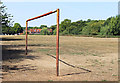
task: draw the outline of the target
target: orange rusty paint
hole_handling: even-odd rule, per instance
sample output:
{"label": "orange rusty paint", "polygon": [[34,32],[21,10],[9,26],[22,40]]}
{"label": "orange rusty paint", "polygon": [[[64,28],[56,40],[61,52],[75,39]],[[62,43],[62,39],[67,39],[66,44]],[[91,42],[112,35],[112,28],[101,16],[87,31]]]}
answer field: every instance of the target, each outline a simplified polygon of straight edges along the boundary
{"label": "orange rusty paint", "polygon": [[28,26],[28,22],[26,20],[26,43],[25,47],[26,49],[25,53],[27,56],[27,39],[29,38],[27,38]]}
{"label": "orange rusty paint", "polygon": [[59,9],[57,9],[57,30],[56,35],[57,33],[56,40],[56,73],[58,77],[59,75]]}
{"label": "orange rusty paint", "polygon": [[44,16],[46,16],[50,14],[57,12],[55,11],[51,11],[47,13],[36,17],[26,20],[29,21],[40,18]]}
{"label": "orange rusty paint", "polygon": [[56,75],[59,76],[59,9],[56,9],[58,10],[48,12],[48,13],[35,17],[27,20],[26,23],[26,43],[25,48],[26,46],[26,51],[25,52],[27,56],[27,48],[28,40],[27,42],[28,38],[27,34],[28,30],[28,21],[29,21],[43,17],[53,13],[57,12],[57,26],[56,39]]}

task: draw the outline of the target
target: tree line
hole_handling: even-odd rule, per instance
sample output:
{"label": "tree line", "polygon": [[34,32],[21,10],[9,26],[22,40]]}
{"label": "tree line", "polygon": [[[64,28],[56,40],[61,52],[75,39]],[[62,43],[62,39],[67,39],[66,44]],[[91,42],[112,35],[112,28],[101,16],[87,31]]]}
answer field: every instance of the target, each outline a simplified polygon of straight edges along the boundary
{"label": "tree line", "polygon": [[87,21],[81,20],[75,22],[71,22],[71,20],[69,19],[65,19],[65,20],[61,22],[60,27],[60,29],[59,30],[61,35],[92,35],[90,36],[95,35],[110,36],[116,36],[120,35],[120,15],[113,17],[109,17],[108,19],[104,20],[94,20],[88,19]]}
{"label": "tree line", "polygon": [[[59,26],[59,29],[60,35],[80,35],[95,36],[119,36],[120,34],[120,15],[116,15],[118,16],[110,17],[108,19],[104,20],[90,20],[92,19],[84,20],[79,20],[75,22],[72,22],[70,19],[66,19],[61,22]],[[22,26],[18,23],[15,23],[13,27],[13,23],[14,21],[12,19],[13,16],[12,15],[7,13],[6,10],[6,6],[2,5],[0,8],[1,8],[1,14],[0,16],[2,20],[1,19],[2,27],[2,33],[5,34],[15,34],[22,33],[25,29],[25,27],[20,27]],[[49,27],[46,26],[48,25],[42,25],[39,27],[28,27],[28,29],[42,29],[40,34],[43,35],[56,35],[56,25],[53,25]],[[48,31],[48,29],[52,29],[52,32]]]}

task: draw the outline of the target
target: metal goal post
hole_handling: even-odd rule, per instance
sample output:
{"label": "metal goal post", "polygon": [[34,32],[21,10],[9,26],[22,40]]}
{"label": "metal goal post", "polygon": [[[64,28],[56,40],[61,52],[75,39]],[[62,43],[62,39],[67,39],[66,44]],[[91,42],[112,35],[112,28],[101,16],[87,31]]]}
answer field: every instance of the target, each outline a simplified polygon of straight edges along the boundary
{"label": "metal goal post", "polygon": [[59,11],[61,10],[58,9],[54,11],[51,11],[42,15],[29,19],[26,21],[26,35],[25,42],[26,40],[25,47],[25,52],[26,56],[28,52],[27,53],[28,49],[27,46],[28,48],[28,22],[32,20],[33,20],[46,16],[54,13],[57,12],[57,25],[56,38],[56,75],[59,76],[59,14],[60,16]]}

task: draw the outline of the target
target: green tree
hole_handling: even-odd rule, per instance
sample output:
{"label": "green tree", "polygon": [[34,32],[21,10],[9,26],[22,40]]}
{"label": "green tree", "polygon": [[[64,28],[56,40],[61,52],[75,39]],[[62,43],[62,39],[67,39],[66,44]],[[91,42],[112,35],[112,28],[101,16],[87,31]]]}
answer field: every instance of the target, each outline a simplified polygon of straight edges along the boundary
{"label": "green tree", "polygon": [[54,31],[57,27],[57,25],[53,25],[49,28],[52,29]]}
{"label": "green tree", "polygon": [[17,33],[22,33],[23,31],[23,29],[19,23],[15,23],[13,27],[16,34]]}
{"label": "green tree", "polygon": [[47,27],[47,25],[41,25],[40,28],[41,29],[45,27]]}
{"label": "green tree", "polygon": [[53,35],[56,35],[56,28],[53,32]]}
{"label": "green tree", "polygon": [[82,29],[87,25],[86,22],[87,21],[84,21],[80,20],[76,22],[77,26],[76,25],[78,32],[76,33],[81,34]]}
{"label": "green tree", "polygon": [[61,22],[61,27],[60,25],[59,31],[62,32],[68,28],[69,28],[71,24],[71,20],[67,19],[65,19],[65,20]]}
{"label": "green tree", "polygon": [[112,17],[109,17],[105,22],[103,25],[104,26],[109,25],[110,21],[111,21]]}
{"label": "green tree", "polygon": [[45,27],[43,28],[42,29],[40,33],[42,35],[50,35],[50,31],[47,30],[49,29]]}
{"label": "green tree", "polygon": [[77,27],[72,25],[71,24],[70,28],[69,32],[70,31],[69,33],[75,35],[79,35],[80,32],[79,31]]}
{"label": "green tree", "polygon": [[[108,35],[120,35],[120,16],[115,16],[117,17],[111,17],[106,20],[101,29],[101,34]],[[103,32],[104,32],[104,33],[103,34]]]}
{"label": "green tree", "polygon": [[100,20],[96,21],[97,20],[94,20],[90,21],[88,24],[87,22],[87,26],[83,28],[82,33],[86,35],[98,35],[100,32],[101,27],[104,23],[104,20]]}
{"label": "green tree", "polygon": [[54,31],[57,27],[57,25],[53,25],[49,28],[52,29],[53,32],[50,34],[54,34],[55,36]]}
{"label": "green tree", "polygon": [[102,26],[100,31],[100,35],[107,36],[107,35],[111,35],[110,32],[110,28],[107,24],[106,26]]}
{"label": "green tree", "polygon": [[88,18],[87,22],[91,22],[93,20],[89,19]]}
{"label": "green tree", "polygon": [[31,28],[33,29],[40,29],[36,26],[34,27]]}
{"label": "green tree", "polygon": [[10,30],[13,23],[12,18],[13,16],[12,15],[7,13],[6,10],[7,12],[7,7],[6,6],[2,4],[0,7],[1,10],[0,15],[2,27],[2,33],[5,34],[9,34],[11,30]]}
{"label": "green tree", "polygon": [[90,35],[91,31],[90,27],[89,29],[90,25],[87,26],[85,26],[82,30],[82,34],[85,35]]}
{"label": "green tree", "polygon": [[110,28],[110,33],[113,35],[120,35],[120,16],[117,16],[112,18],[111,19],[109,24]]}

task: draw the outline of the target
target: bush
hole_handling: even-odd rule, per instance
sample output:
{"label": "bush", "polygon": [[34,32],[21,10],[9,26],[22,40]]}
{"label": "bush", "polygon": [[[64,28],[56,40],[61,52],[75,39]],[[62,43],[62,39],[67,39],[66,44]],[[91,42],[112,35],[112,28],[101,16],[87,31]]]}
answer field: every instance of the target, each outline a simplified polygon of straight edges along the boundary
{"label": "bush", "polygon": [[51,34],[49,30],[48,32],[48,28],[44,27],[41,31],[40,34],[43,35],[50,35]]}

